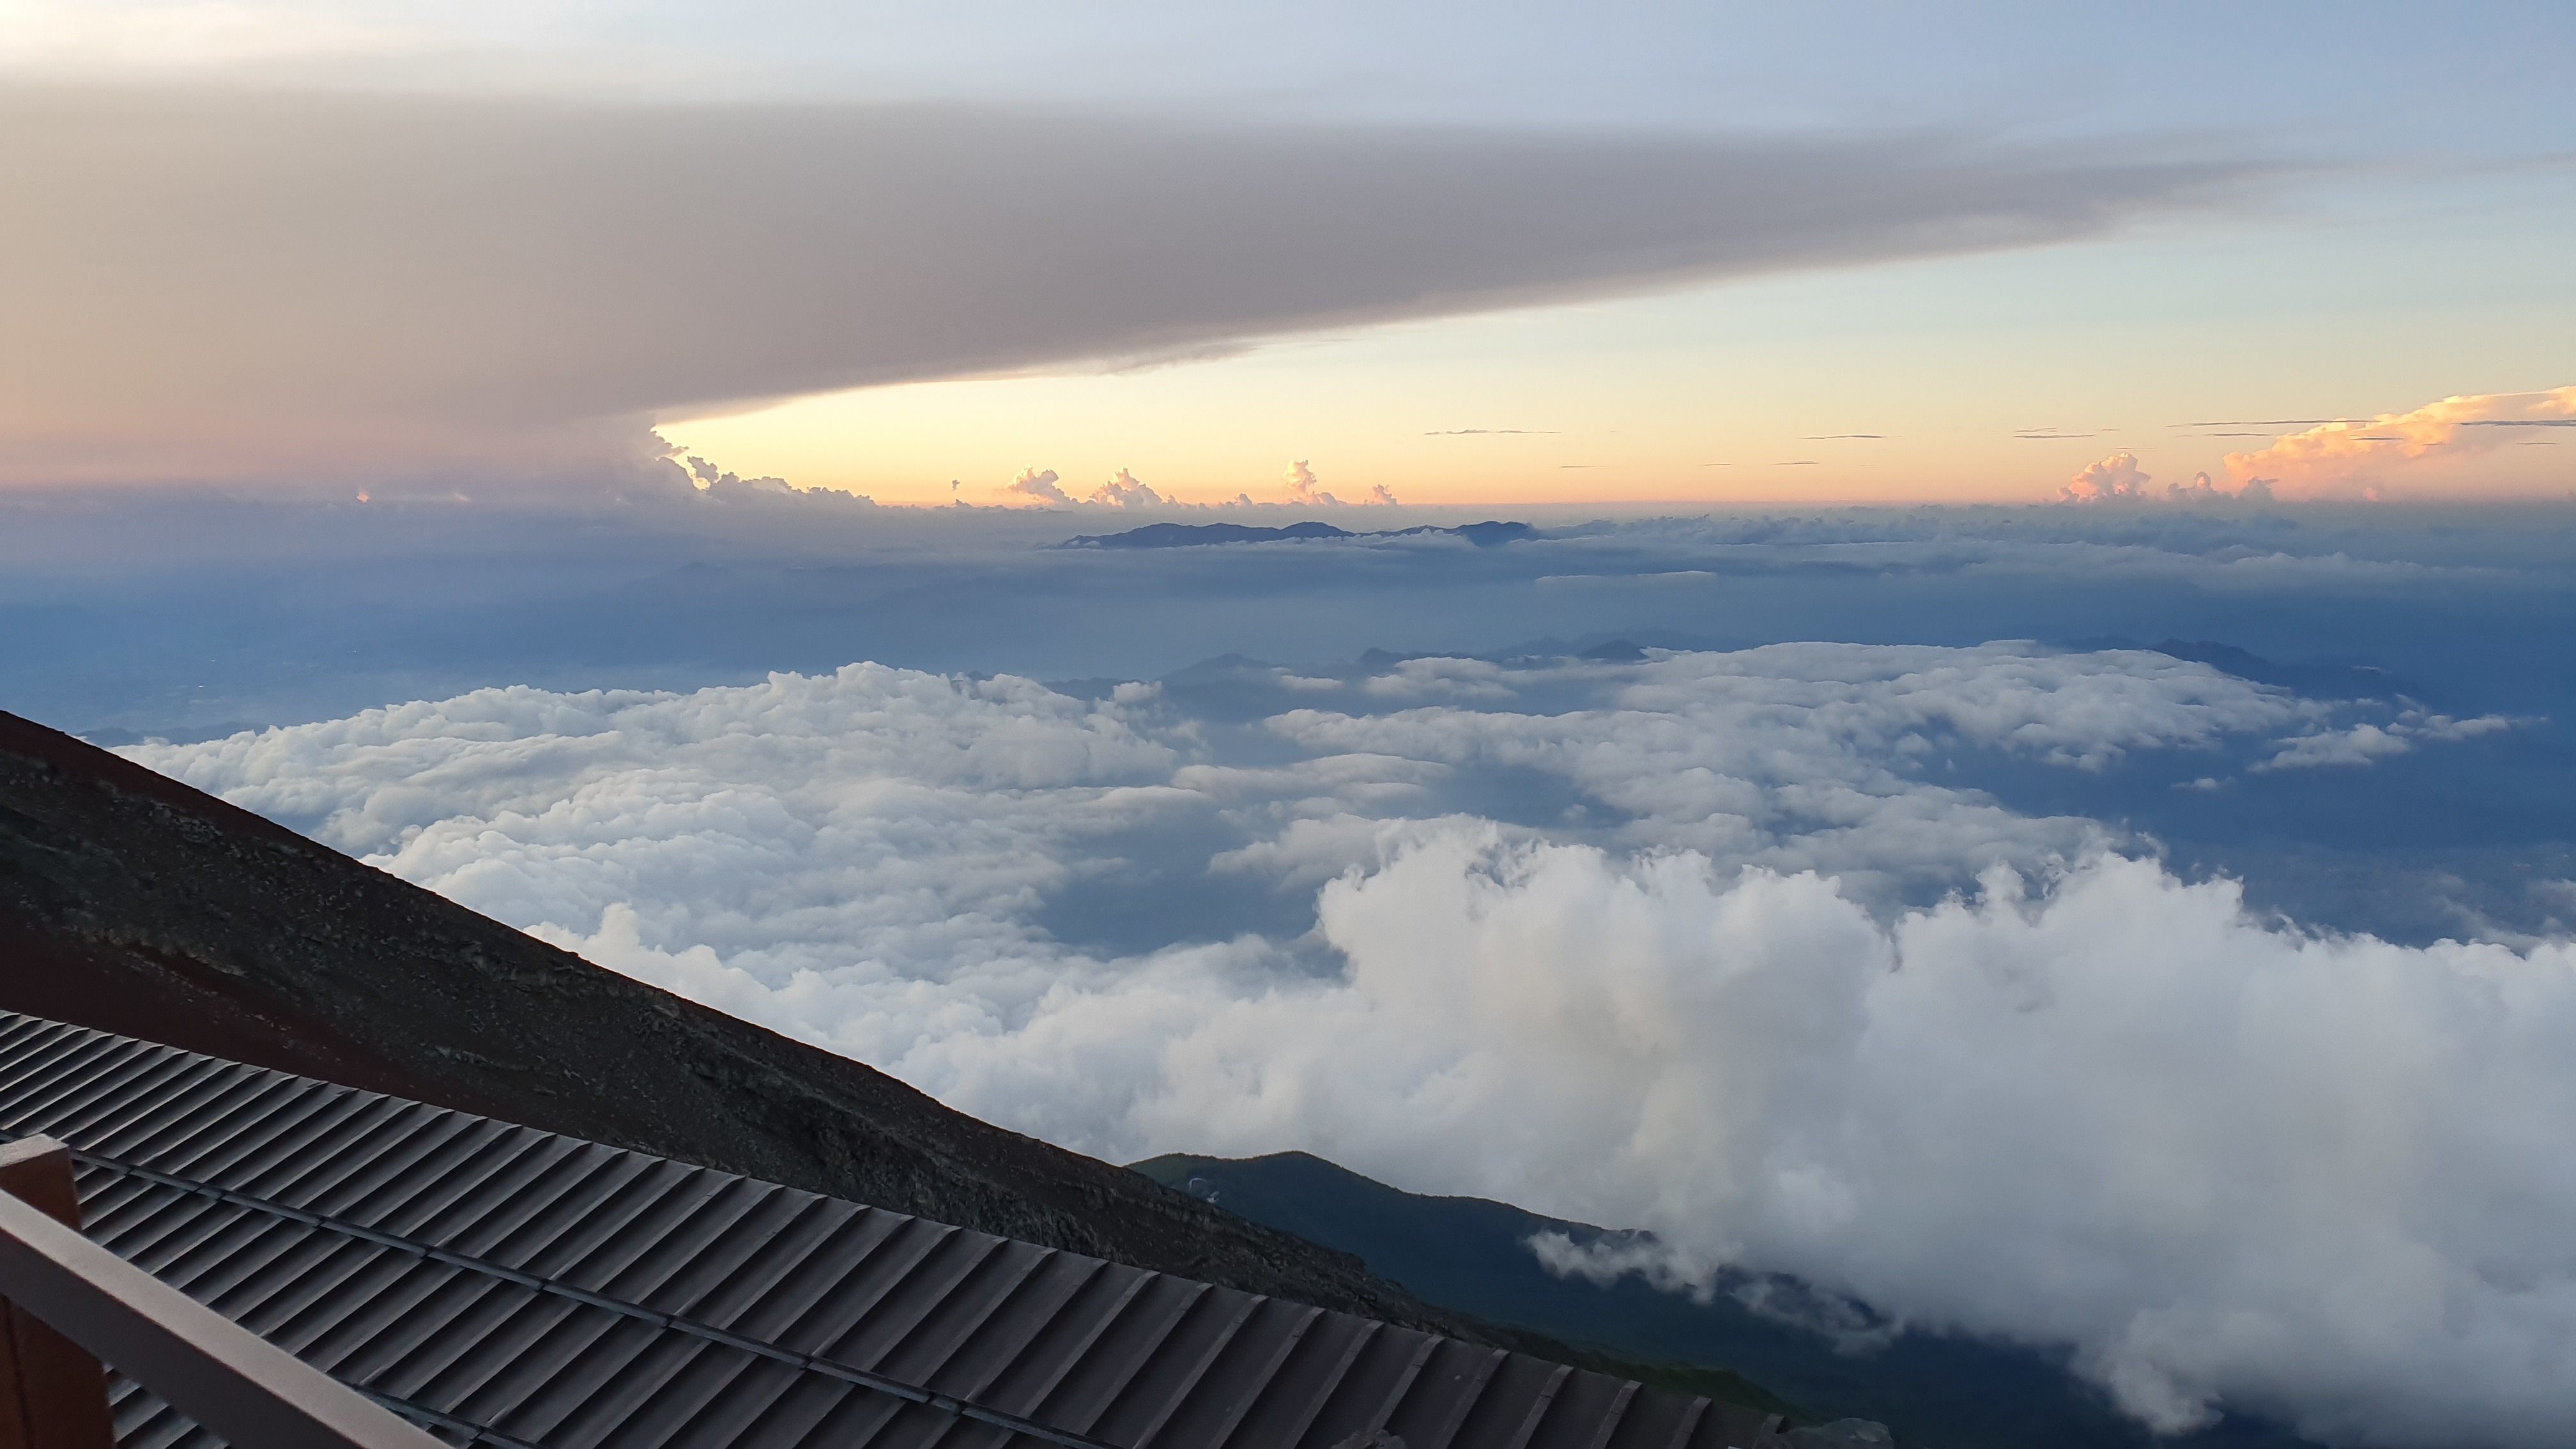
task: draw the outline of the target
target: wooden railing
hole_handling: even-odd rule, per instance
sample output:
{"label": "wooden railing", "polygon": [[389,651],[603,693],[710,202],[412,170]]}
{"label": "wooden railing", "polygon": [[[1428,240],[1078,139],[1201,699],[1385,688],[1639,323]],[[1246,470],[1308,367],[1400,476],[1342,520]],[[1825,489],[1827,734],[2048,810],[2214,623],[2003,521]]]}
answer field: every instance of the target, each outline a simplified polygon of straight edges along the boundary
{"label": "wooden railing", "polygon": [[0,1147],[0,1332],[0,1449],[113,1449],[103,1364],[108,1362],[208,1429],[247,1449],[444,1449],[437,1439],[82,1236],[70,1154],[59,1142],[33,1136]]}

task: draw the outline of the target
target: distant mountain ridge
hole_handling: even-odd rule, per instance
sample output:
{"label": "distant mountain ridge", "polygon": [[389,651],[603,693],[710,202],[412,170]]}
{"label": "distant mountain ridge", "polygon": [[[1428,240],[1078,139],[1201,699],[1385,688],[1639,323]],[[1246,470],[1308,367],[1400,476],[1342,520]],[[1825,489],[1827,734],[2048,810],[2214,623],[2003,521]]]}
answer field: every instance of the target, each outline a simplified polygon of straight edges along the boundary
{"label": "distant mountain ridge", "polygon": [[2064,647],[2085,651],[2115,649],[2143,650],[2210,666],[2220,672],[2318,698],[2434,699],[2434,692],[2372,665],[2315,662],[2284,663],[2262,657],[2238,646],[2214,640],[2186,640],[2168,637],[2150,645],[2118,635],[2068,641]]}
{"label": "distant mountain ridge", "polygon": [[[1172,1154],[1133,1164],[1134,1170],[1237,1214],[1355,1256],[1420,1298],[1482,1320],[1522,1328],[1636,1361],[1692,1364],[1727,1369],[1784,1396],[1810,1419],[1856,1416],[1883,1422],[1911,1449],[2317,1449],[2271,1426],[2233,1416],[2204,1433],[2161,1440],[2114,1412],[2105,1396],[2074,1378],[2056,1357],[2023,1347],[1952,1335],[1897,1331],[1883,1349],[1865,1354],[1844,1353],[1824,1334],[1757,1312],[1723,1290],[1705,1305],[1627,1277],[1608,1287],[1549,1274],[1526,1244],[1539,1232],[1562,1232],[1579,1244],[1635,1235],[1547,1217],[1496,1201],[1410,1194],[1311,1155],[1291,1152],[1242,1160]],[[1727,1287],[1801,1293],[1794,1280],[1744,1277]]]}
{"label": "distant mountain ridge", "polygon": [[1461,538],[1479,547],[1491,547],[1535,536],[1536,529],[1524,522],[1490,520],[1451,527],[1418,526],[1395,530],[1350,531],[1316,520],[1281,526],[1259,526],[1228,523],[1194,524],[1156,523],[1114,534],[1077,536],[1056,547],[1070,549],[1147,549],[1290,541],[1314,541],[1447,535]]}

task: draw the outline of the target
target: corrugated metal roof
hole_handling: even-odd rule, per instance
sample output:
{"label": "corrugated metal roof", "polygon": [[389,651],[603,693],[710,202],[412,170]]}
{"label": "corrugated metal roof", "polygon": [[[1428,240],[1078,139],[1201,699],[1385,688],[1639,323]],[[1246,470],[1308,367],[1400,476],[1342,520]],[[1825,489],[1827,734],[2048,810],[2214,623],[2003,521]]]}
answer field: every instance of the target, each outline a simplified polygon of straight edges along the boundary
{"label": "corrugated metal roof", "polygon": [[[1400,1441],[1405,1449],[1722,1449],[1770,1442],[1765,1417],[1522,1355],[985,1234],[537,1130],[22,1015],[0,1012],[0,1136],[53,1135],[75,1150],[88,1233],[105,1246],[454,1443],[549,1449],[790,1449],[1324,1449]],[[220,1442],[131,1382],[118,1382],[115,1407],[123,1449],[202,1449]]]}

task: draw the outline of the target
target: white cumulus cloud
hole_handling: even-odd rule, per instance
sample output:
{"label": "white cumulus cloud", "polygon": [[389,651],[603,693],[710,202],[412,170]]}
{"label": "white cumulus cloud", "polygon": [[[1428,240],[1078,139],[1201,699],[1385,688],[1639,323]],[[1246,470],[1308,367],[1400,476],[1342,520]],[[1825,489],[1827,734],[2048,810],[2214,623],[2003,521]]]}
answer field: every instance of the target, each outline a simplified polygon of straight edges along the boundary
{"label": "white cumulus cloud", "polygon": [[1318,476],[1306,460],[1299,460],[1290,464],[1283,474],[1286,501],[1290,506],[1305,507],[1338,508],[1347,506],[1370,507],[1399,507],[1397,497],[1383,484],[1372,486],[1368,494],[1349,504],[1320,486]]}
{"label": "white cumulus cloud", "polygon": [[[2452,470],[2464,460],[2521,442],[2546,441],[2559,430],[2576,425],[2576,385],[2534,392],[2457,395],[2405,412],[2322,424],[2281,437],[2262,449],[2228,455],[2223,463],[2231,476],[2249,484],[2261,482],[2288,498],[2379,497],[2388,489],[2433,494],[2461,490]],[[2564,483],[2562,470],[2549,476],[2549,483]]]}
{"label": "white cumulus cloud", "polygon": [[2061,491],[2061,499],[2071,502],[2098,502],[2145,497],[2150,476],[2142,470],[2134,451],[2121,449],[2079,471]]}
{"label": "white cumulus cloud", "polygon": [[1033,467],[1024,470],[1009,484],[1005,486],[1005,492],[1024,496],[1041,502],[1070,506],[1076,501],[1061,488],[1057,472],[1051,469],[1041,470]]}
{"label": "white cumulus cloud", "polygon": [[[2414,749],[2501,725],[2309,701],[2158,653],[1798,645],[1618,662],[1419,659],[1322,679],[1273,670],[1277,706],[1251,728],[1197,717],[1153,685],[1082,699],[1023,679],[946,677],[868,665],[692,693],[487,691],[133,756],[612,967],[887,1068],[964,1109],[1101,1155],[1306,1148],[1417,1189],[1480,1193],[1656,1236],[1598,1272],[1645,1271],[1688,1290],[1721,1264],[1798,1276],[1907,1320],[2064,1346],[2135,1415],[2163,1429],[2198,1423],[2220,1404],[2273,1411],[2338,1441],[2566,1443],[2576,1404],[2563,1346],[2576,1340],[2576,1172],[2562,1146],[2576,1107],[2576,956],[2564,942],[2403,947],[2255,919],[2231,882],[2182,882],[2105,823],[2020,813],[1952,773],[1963,758],[2083,774],[2156,751],[2241,760],[2371,728]],[[1114,946],[1060,927],[1067,902],[1108,901],[1157,871],[1195,897],[1313,903],[1300,919],[1219,914]]]}
{"label": "white cumulus cloud", "polygon": [[2386,724],[2365,721],[2340,730],[2321,730],[2282,741],[2279,753],[2250,767],[2257,771],[2331,766],[2360,766],[2412,751],[2418,741],[2456,742],[2513,728],[2518,721],[2499,714],[2460,719],[2410,708]]}
{"label": "white cumulus cloud", "polygon": [[1086,501],[1096,506],[1131,509],[1152,508],[1168,501],[1153,489],[1136,478],[1129,470],[1122,468],[1113,477],[1091,493]]}

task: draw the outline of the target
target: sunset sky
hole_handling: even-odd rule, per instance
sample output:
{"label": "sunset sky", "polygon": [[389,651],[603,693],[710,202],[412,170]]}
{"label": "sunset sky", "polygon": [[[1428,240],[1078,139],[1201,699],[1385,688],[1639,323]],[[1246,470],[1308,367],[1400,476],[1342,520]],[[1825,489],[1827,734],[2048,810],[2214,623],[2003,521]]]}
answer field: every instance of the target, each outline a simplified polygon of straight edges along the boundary
{"label": "sunset sky", "polygon": [[[958,1110],[1104,1160],[1303,1151],[1398,1187],[1652,1233],[1575,1273],[1669,1288],[1837,1326],[1827,1353],[1958,1336],[2019,1358],[1991,1405],[2015,1421],[2047,1394],[2199,1445],[2576,1449],[2576,670],[2576,12],[2539,4],[948,0],[940,4],[638,0],[0,0],[0,711],[69,732],[626,976],[886,1071]],[[0,884],[85,845],[0,799]],[[1860,1356],[1958,1405],[1989,1400],[1934,1359]],[[2144,1442],[2121,1422],[2088,1440],[2026,1420],[2046,1449]],[[80,941],[167,937],[65,908]],[[1986,1442],[1886,1411],[1899,1444]]]}
{"label": "sunset sky", "polygon": [[[1035,469],[1077,500],[1122,470],[1168,500],[1279,502],[1294,462],[1344,502],[1384,489],[1409,504],[2052,499],[2090,464],[2167,486],[2282,478],[2285,493],[2563,496],[2576,333],[2576,114],[2564,11],[2548,5],[2394,6],[2180,5],[2087,17],[2055,6],[1424,6],[1086,7],[1079,25],[1052,5],[680,7],[14,3],[0,5],[0,109],[17,140],[0,169],[22,201],[0,241],[11,275],[47,278],[0,301],[0,477],[14,484],[535,485],[668,443],[728,471],[910,503],[1026,501],[1005,485]],[[2355,444],[2226,462],[2336,419]],[[2456,397],[2437,436],[2368,431]]]}

